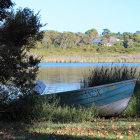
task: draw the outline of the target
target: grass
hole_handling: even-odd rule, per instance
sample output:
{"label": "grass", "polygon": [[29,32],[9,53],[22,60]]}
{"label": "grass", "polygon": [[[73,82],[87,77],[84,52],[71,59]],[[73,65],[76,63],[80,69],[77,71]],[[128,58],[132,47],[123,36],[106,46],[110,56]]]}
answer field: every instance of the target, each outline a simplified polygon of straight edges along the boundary
{"label": "grass", "polygon": [[26,96],[13,101],[8,104],[4,104],[5,111],[2,111],[4,112],[0,114],[0,120],[7,121],[24,121],[29,122],[33,120],[36,121],[49,121],[62,123],[75,122],[80,122],[89,120],[93,120],[96,115],[97,117],[97,112],[95,107],[94,105],[88,108],[85,108],[81,106],[76,107],[72,106],[70,107],[66,105],[62,106],[59,105],[59,100],[54,97],[56,96],[42,96],[36,95],[38,96]]}
{"label": "grass", "polygon": [[130,48],[124,49],[126,48],[116,47],[118,48],[111,46],[113,47],[100,47],[84,48],[73,48],[69,49],[55,48],[47,48],[39,47],[31,50],[30,54],[37,55],[35,56],[43,57],[42,60],[42,62],[56,62],[54,63],[61,62],[120,62],[139,63],[140,61],[140,49],[138,48]]}
{"label": "grass", "polygon": [[12,123],[8,123],[0,122],[0,139],[4,140],[7,139],[13,139],[42,140],[47,140],[45,139],[52,140],[82,140],[80,139],[86,140],[92,140],[93,138],[99,140],[104,139],[108,140],[117,139],[124,139],[139,140],[140,138],[140,118],[112,118],[108,119],[102,118],[95,118],[94,121],[86,121],[79,123],[63,123],[43,122],[32,122],[31,124],[21,123],[23,122]]}
{"label": "grass", "polygon": [[134,116],[132,117],[136,116],[140,116],[140,83],[138,82],[137,82],[134,92],[133,96],[127,108],[123,113],[122,115],[125,116]]}

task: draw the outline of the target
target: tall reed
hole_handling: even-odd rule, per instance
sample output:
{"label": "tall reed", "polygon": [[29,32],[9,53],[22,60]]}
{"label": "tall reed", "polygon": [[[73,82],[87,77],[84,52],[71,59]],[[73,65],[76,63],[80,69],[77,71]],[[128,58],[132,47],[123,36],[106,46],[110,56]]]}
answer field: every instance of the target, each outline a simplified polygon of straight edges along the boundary
{"label": "tall reed", "polygon": [[140,77],[140,72],[137,67],[130,67],[120,66],[122,67],[116,66],[104,66],[100,67],[97,67],[92,70],[89,70],[89,75],[88,77],[84,77],[84,80],[83,80],[81,85],[84,87],[91,87],[101,85],[107,84],[120,81],[126,80],[130,79],[135,78],[139,79]]}

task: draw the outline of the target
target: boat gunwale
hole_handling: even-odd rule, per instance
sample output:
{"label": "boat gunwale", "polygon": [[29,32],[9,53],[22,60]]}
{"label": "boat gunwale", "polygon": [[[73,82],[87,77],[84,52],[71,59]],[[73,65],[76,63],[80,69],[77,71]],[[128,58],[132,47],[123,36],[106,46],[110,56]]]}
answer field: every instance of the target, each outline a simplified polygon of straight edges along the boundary
{"label": "boat gunwale", "polygon": [[[81,93],[79,94],[78,95],[78,96],[85,95],[85,93]],[[91,97],[89,97],[84,99],[92,98],[94,97],[89,96]],[[116,88],[118,89],[125,88],[123,87],[119,87],[121,88]],[[77,94],[72,93],[72,96]],[[129,83],[128,85],[124,85],[126,86],[130,85]],[[63,99],[65,99],[64,96]],[[117,95],[116,93],[115,95]],[[68,97],[70,97],[69,95]],[[115,90],[116,90],[116,89],[115,88]],[[119,94],[120,94],[120,93],[119,92]],[[109,95],[109,97],[110,97],[110,96]],[[108,97],[107,96],[107,98],[108,98]],[[100,100],[101,100],[101,99],[100,98]]]}
{"label": "boat gunwale", "polygon": [[45,94],[44,95],[58,94],[64,93],[73,92],[77,92],[84,91],[92,89],[98,89],[99,88],[112,86],[117,85],[123,83],[128,83],[137,81],[136,77],[135,79],[134,77],[133,79],[121,81],[120,82],[116,82],[108,84],[101,85],[92,87],[85,88],[74,90],[66,91],[53,93]]}

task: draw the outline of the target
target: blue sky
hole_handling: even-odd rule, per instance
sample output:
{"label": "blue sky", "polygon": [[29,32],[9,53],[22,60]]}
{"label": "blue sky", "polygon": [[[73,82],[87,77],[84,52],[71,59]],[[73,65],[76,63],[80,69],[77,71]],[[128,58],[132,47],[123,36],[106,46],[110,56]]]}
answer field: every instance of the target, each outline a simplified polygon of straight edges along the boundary
{"label": "blue sky", "polygon": [[103,29],[107,28],[111,30],[111,32],[131,32],[133,33],[140,29],[140,0],[13,0],[14,3],[15,1],[16,7],[28,7],[36,12],[40,11],[41,18],[41,22],[44,23],[48,23],[44,28],[44,30],[55,30],[61,32],[65,32],[69,31],[74,32],[83,32],[83,33],[93,28],[97,29],[98,32],[101,33]]}

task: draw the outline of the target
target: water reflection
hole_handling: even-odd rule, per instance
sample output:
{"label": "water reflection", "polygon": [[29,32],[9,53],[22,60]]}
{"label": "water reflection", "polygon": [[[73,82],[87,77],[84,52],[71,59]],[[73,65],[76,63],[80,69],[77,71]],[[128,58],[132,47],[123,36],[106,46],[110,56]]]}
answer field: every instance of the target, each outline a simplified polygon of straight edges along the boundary
{"label": "water reflection", "polygon": [[38,74],[37,80],[41,80],[42,81],[46,84],[54,91],[59,92],[63,91],[67,91],[71,90],[80,89],[80,85],[81,81],[83,78],[83,77],[88,75],[89,71],[89,69],[93,69],[89,67],[40,67],[39,76]]}

